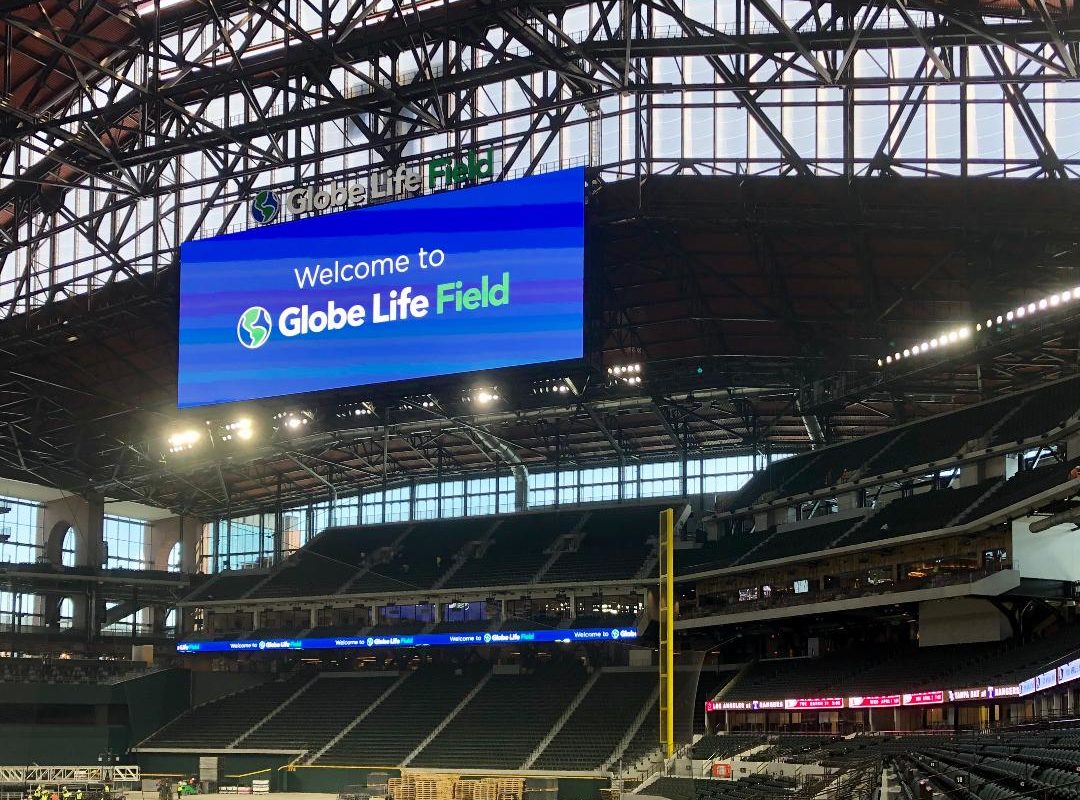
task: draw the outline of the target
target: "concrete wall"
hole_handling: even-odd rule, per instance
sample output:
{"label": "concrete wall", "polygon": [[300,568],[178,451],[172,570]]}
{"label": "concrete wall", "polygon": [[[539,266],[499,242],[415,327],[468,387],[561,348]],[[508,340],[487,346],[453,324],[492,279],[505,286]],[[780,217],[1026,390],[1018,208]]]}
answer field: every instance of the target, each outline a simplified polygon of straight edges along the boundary
{"label": "concrete wall", "polygon": [[76,537],[75,554],[76,564],[80,566],[100,566],[103,554],[104,499],[99,497],[85,498],[72,495],[44,503],[41,514],[41,528],[46,557],[54,564],[60,564],[63,541],[69,527],[74,529]]}
{"label": "concrete wall", "polygon": [[108,751],[115,753],[124,753],[129,747],[128,730],[122,726],[66,725],[0,725],[0,764],[17,765],[35,763],[46,765],[77,765],[96,764],[99,754]]}
{"label": "concrete wall", "polygon": [[1012,533],[1014,569],[1020,570],[1021,577],[1066,581],[1071,582],[1080,580],[1080,532],[1074,531],[1072,525],[1059,525],[1042,532],[1032,533],[1028,527],[1035,518],[1022,518],[1012,522]]}
{"label": "concrete wall", "polygon": [[919,647],[964,643],[1002,641],[1012,633],[1006,618],[989,602],[973,598],[954,598],[942,600],[928,601],[919,604]]}
{"label": "concrete wall", "polygon": [[181,571],[188,573],[194,573],[198,567],[196,559],[197,545],[202,535],[203,521],[192,517],[178,517],[174,516],[151,523],[148,559],[154,569],[164,570],[168,568],[169,555],[177,541],[181,544]]}

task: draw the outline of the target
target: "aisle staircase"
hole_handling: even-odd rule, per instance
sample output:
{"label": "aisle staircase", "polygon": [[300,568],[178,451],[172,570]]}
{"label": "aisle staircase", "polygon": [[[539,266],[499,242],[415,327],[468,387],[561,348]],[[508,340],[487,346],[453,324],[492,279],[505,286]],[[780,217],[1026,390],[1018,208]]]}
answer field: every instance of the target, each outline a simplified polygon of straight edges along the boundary
{"label": "aisle staircase", "polygon": [[400,763],[402,767],[408,766],[410,762],[434,740],[472,700],[487,684],[494,674],[494,670],[489,670],[483,677],[461,701],[417,747]]}
{"label": "aisle staircase", "polygon": [[321,748],[305,760],[305,764],[311,764],[329,750],[371,714],[383,701],[397,690],[414,672],[410,670],[405,670],[396,681],[395,681],[359,715],[339,732]]}
{"label": "aisle staircase", "polygon": [[542,752],[562,729],[571,716],[591,690],[602,674],[603,667],[595,670],[588,680],[564,712],[537,746],[526,761],[520,768],[524,770],[530,769]]}

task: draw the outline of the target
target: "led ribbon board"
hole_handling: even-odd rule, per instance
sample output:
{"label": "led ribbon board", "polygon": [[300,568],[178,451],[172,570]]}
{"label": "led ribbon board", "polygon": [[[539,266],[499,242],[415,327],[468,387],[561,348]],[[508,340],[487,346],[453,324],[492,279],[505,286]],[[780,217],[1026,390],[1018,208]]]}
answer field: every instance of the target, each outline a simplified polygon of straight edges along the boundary
{"label": "led ribbon board", "polygon": [[625,628],[593,628],[585,629],[486,632],[439,634],[393,635],[296,639],[250,640],[183,642],[176,644],[177,653],[202,653],[289,650],[355,649],[390,647],[462,646],[500,645],[527,643],[563,643],[595,641],[631,641],[637,638],[636,630]]}
{"label": "led ribbon board", "polygon": [[181,244],[178,406],[183,408],[576,358],[583,356],[584,168],[579,168],[298,220]]}

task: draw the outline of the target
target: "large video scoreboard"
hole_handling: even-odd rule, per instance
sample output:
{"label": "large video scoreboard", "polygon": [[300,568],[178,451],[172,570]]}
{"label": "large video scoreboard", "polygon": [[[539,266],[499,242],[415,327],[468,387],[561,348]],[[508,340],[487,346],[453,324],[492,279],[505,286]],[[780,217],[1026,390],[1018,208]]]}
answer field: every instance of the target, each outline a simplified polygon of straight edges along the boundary
{"label": "large video scoreboard", "polygon": [[178,405],[182,408],[579,358],[583,355],[584,169],[578,168],[307,218],[182,244],[181,250]]}

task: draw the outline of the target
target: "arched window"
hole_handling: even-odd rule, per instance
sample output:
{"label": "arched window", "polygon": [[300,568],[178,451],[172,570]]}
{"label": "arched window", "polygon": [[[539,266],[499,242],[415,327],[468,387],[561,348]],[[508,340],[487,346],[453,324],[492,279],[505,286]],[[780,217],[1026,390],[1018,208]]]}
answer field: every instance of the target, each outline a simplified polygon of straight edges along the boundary
{"label": "arched window", "polygon": [[182,543],[177,541],[171,549],[168,556],[167,568],[168,572],[172,572],[177,573],[182,571]]}
{"label": "arched window", "polygon": [[[74,528],[69,527],[66,532],[63,539],[61,557],[62,555],[62,565],[66,567],[72,567],[76,566],[76,552],[77,536]],[[71,602],[69,599],[64,602]]]}
{"label": "arched window", "polygon": [[64,598],[60,601],[59,610],[59,627],[62,629],[68,629],[72,627],[74,618],[74,604],[72,598]]}

